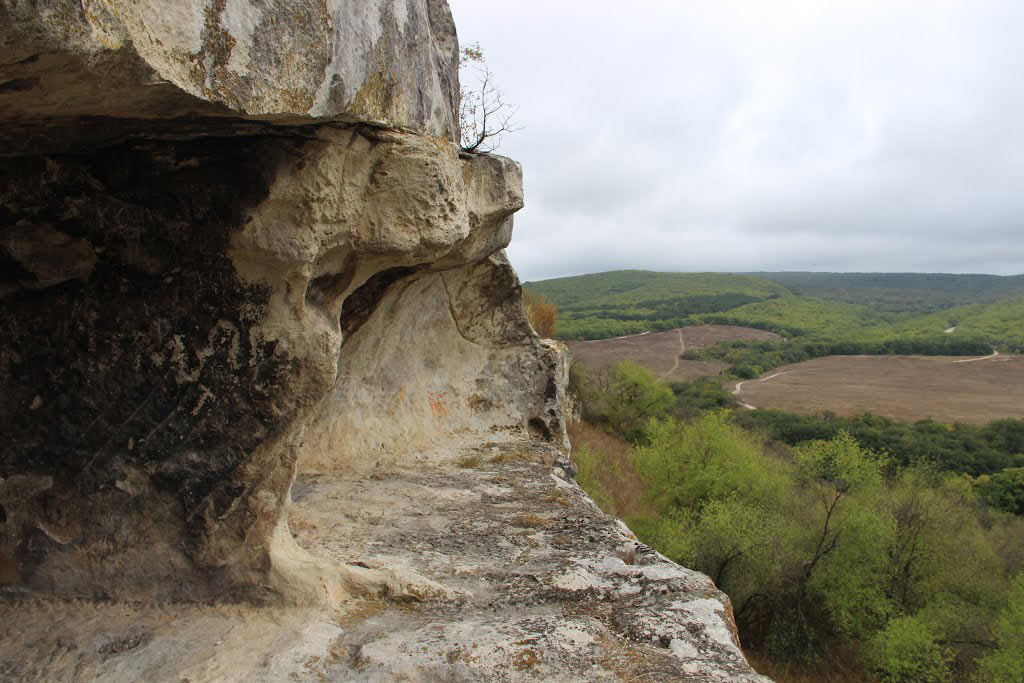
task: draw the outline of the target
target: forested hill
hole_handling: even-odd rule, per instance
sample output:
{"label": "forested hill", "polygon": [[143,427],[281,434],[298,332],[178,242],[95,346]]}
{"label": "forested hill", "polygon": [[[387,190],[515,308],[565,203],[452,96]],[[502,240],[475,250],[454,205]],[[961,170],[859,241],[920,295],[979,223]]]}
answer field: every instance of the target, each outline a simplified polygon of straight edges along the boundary
{"label": "forested hill", "polygon": [[655,330],[665,330],[692,323],[690,317],[694,315],[727,311],[749,304],[793,295],[786,287],[763,278],[746,275],[719,273],[666,273],[630,270],[624,270],[523,283],[528,291],[544,296],[558,305],[559,337],[570,339],[598,339]]}
{"label": "forested hill", "polygon": [[906,273],[832,273],[810,272],[756,272],[747,274],[779,283],[797,295],[837,300],[850,303],[871,305],[883,310],[926,312],[974,303],[986,303],[1009,297],[1024,295],[1024,275],[1004,276],[980,274]]}
{"label": "forested hill", "polygon": [[523,283],[526,287],[556,302],[562,310],[607,309],[646,304],[656,305],[659,301],[705,295],[741,294],[757,300],[792,293],[786,287],[758,276],[723,273],[678,273],[631,270],[621,270]]}
{"label": "forested hill", "polygon": [[814,273],[665,273],[629,270],[594,274],[524,283],[527,290],[549,299],[558,305],[558,337],[565,339],[600,339],[703,323],[735,324],[770,330],[788,338],[801,337],[832,341],[880,341],[934,338],[944,346],[953,341],[977,341],[983,349],[988,342],[1010,351],[1024,345],[1024,276],[930,274]]}

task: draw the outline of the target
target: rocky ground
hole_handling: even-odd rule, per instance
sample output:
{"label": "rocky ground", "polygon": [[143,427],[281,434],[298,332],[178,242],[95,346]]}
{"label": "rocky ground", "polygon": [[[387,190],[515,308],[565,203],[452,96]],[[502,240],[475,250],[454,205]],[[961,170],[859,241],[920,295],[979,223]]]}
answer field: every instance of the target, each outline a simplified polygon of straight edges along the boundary
{"label": "rocky ground", "polygon": [[635,540],[621,523],[601,513],[571,479],[559,450],[544,445],[526,443],[480,446],[424,453],[403,465],[382,465],[369,473],[321,472],[300,474],[293,487],[290,525],[298,543],[314,555],[391,572],[390,595],[351,601],[336,609],[167,604],[153,605],[42,600],[9,591],[0,607],[0,679],[13,680],[277,681],[282,680],[378,681],[389,680],[632,680],[757,681],[737,646],[727,600],[706,576],[675,565]]}

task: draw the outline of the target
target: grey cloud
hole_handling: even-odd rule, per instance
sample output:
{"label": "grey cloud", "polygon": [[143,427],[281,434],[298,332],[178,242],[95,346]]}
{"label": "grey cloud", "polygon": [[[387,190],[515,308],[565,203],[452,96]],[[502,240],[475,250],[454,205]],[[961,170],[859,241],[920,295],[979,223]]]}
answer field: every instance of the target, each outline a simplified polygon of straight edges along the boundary
{"label": "grey cloud", "polygon": [[522,0],[514,4],[451,0],[462,39],[480,42],[509,100],[519,103],[524,130],[508,137],[502,151],[524,163],[528,207],[519,215],[510,255],[525,280],[626,267],[671,270],[931,270],[1010,273],[1024,271],[1021,231],[1024,207],[1024,90],[1018,83],[1024,68],[1024,4],[1009,0],[922,3],[911,0],[865,0],[685,3],[645,0],[630,3]]}

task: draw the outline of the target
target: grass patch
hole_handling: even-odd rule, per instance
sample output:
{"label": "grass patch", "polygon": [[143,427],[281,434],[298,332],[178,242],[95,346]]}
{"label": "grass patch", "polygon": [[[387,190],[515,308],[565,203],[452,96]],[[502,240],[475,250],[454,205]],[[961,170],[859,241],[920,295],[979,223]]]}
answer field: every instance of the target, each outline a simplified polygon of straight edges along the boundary
{"label": "grass patch", "polygon": [[516,450],[501,453],[490,460],[491,463],[506,463],[515,462],[522,463],[535,461],[535,459],[531,454],[524,450]]}
{"label": "grass patch", "polygon": [[482,456],[478,454],[474,454],[470,455],[464,455],[457,460],[457,465],[461,468],[467,469],[479,467],[483,462]]}
{"label": "grass patch", "polygon": [[529,528],[546,528],[551,526],[555,523],[552,519],[536,514],[531,513],[522,515],[515,518],[515,523],[519,526]]}

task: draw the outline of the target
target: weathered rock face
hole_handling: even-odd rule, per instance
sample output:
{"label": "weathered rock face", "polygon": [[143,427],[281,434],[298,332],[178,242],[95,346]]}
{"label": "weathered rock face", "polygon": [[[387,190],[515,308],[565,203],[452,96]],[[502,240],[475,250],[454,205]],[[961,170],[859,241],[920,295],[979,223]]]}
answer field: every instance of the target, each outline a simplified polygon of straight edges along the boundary
{"label": "weathered rock face", "polygon": [[199,111],[228,116],[243,114],[275,120],[323,118],[410,128],[435,136],[456,137],[457,41],[451,16],[445,0],[270,0],[262,3],[247,0],[5,0],[0,5],[0,121],[20,122],[81,116],[172,117]]}
{"label": "weathered rock face", "polygon": [[564,365],[558,352],[535,338],[522,313],[517,279],[499,252],[510,240],[511,214],[523,204],[519,166],[503,157],[461,157],[452,141],[457,60],[453,25],[444,2],[84,3],[0,3],[0,144],[0,248],[2,255],[2,429],[0,555],[3,581],[58,595],[150,599],[280,599],[310,601],[337,598],[373,578],[309,558],[292,543],[283,515],[299,455],[321,467],[355,465],[456,434],[485,433],[560,440]]}
{"label": "weathered rock face", "polygon": [[456,145],[457,41],[447,4],[437,0],[0,0],[0,678],[52,678],[270,680],[578,679],[623,676],[754,681],[730,628],[728,601],[704,576],[678,568],[637,543],[566,478],[564,348],[536,337],[525,317],[518,280],[502,253],[523,200],[519,165],[502,157],[461,155]]}

